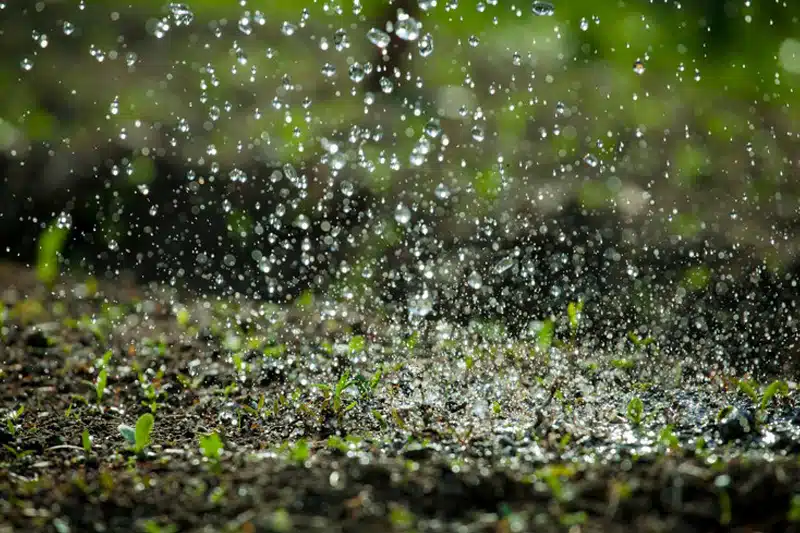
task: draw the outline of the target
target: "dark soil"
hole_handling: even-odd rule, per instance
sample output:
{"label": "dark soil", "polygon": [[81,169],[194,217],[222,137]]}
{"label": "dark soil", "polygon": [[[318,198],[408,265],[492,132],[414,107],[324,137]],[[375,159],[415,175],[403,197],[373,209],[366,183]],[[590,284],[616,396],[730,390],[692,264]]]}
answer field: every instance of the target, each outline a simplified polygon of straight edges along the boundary
{"label": "dark soil", "polygon": [[[422,335],[418,341],[385,317],[363,317],[352,310],[320,300],[285,307],[216,301],[191,303],[168,290],[64,278],[52,291],[39,285],[30,271],[6,264],[0,268],[0,414],[0,532],[235,531],[522,531],[619,532],[800,531],[800,443],[797,438],[800,417],[794,388],[772,406],[768,419],[775,425],[754,437],[721,419],[713,432],[704,417],[693,424],[675,423],[676,442],[669,446],[612,446],[588,424],[570,426],[568,417],[550,410],[566,402],[539,368],[506,355],[471,361],[447,401],[412,401],[413,395],[435,390],[419,378],[451,364]],[[493,404],[494,416],[474,415],[469,384],[495,377],[518,381],[514,394]],[[336,403],[320,383],[334,385],[341,374],[375,376],[378,360],[383,369],[374,391]],[[139,454],[133,453],[117,427],[154,410],[152,444]],[[198,438],[216,430],[225,446],[219,462],[203,457]],[[111,350],[107,386],[100,401],[95,386],[106,350]],[[654,442],[656,430],[631,428],[621,421],[614,427]],[[659,392],[657,385],[648,390],[676,402],[679,394],[706,394],[702,389]],[[687,444],[706,431],[715,444],[707,449]],[[91,437],[91,450],[82,447],[84,429]],[[562,389],[580,405],[568,382]]]}

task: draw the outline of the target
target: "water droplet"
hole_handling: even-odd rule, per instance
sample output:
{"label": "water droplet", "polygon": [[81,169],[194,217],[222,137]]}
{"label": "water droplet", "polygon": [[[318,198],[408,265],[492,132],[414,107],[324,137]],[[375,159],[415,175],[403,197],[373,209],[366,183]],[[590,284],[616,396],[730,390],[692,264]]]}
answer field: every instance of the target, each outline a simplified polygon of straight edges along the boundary
{"label": "water droplet", "polygon": [[419,52],[422,57],[427,57],[432,54],[434,49],[433,38],[431,34],[427,33],[422,37],[418,41],[418,46]]}
{"label": "water droplet", "polygon": [[439,183],[436,188],[434,192],[437,198],[441,200],[445,200],[449,198],[451,193],[448,187],[443,183]]}
{"label": "water droplet", "polygon": [[29,58],[24,58],[20,63],[21,68],[26,71],[30,71],[33,67],[34,66],[34,62]]}
{"label": "water droplet", "polygon": [[394,87],[394,84],[390,78],[386,77],[382,77],[380,80],[380,86],[383,93],[388,94],[392,92]]}
{"label": "water droplet", "polygon": [[580,23],[580,29],[583,31],[587,31],[589,27],[589,23],[587,19],[585,18],[581,18]]}
{"label": "water droplet", "polygon": [[391,38],[389,34],[377,28],[371,28],[367,33],[367,37],[369,41],[380,48],[386,48],[390,44]]}
{"label": "water droplet", "polygon": [[413,41],[418,39],[421,29],[421,23],[403,11],[399,9],[397,22],[395,30],[395,34],[401,39],[408,41]]}
{"label": "water droplet", "polygon": [[70,213],[61,211],[58,216],[56,220],[56,227],[60,229],[70,229],[72,226],[72,218]]}
{"label": "water droplet", "polygon": [[334,37],[334,45],[336,50],[340,52],[350,47],[350,43],[346,32],[344,29],[340,29],[335,32]]}
{"label": "water droplet", "polygon": [[350,197],[353,195],[354,191],[354,186],[352,182],[346,180],[341,183],[340,188],[342,192],[345,196]]}
{"label": "water droplet", "polygon": [[363,67],[360,63],[356,62],[349,67],[348,73],[350,78],[353,82],[357,83],[362,82],[365,76],[365,72]]}
{"label": "water droplet", "polygon": [[514,266],[515,260],[512,256],[507,256],[502,259],[494,265],[493,272],[496,274],[501,274],[512,268]]}
{"label": "water droplet", "polygon": [[68,36],[72,34],[75,30],[75,25],[68,21],[64,21],[62,25],[62,30],[64,34]]}
{"label": "water droplet", "polygon": [[638,75],[642,75],[645,71],[645,67],[644,63],[640,60],[638,60],[634,62],[633,67],[633,71]]}
{"label": "water droplet", "polygon": [[409,208],[403,203],[398,203],[395,209],[394,217],[397,222],[402,225],[408,224],[411,218],[411,212]]}
{"label": "water droplet", "polygon": [[297,26],[287,21],[286,21],[282,23],[281,30],[282,34],[286,35],[287,36],[292,36],[297,30]]}
{"label": "water droplet", "polygon": [[585,155],[583,159],[584,163],[593,168],[598,166],[599,162],[598,158],[593,154],[589,153]]}
{"label": "water droplet", "polygon": [[114,239],[110,239],[107,244],[109,250],[113,251],[117,251],[119,249],[119,245],[117,241]]}
{"label": "water droplet", "polygon": [[468,40],[468,44],[473,48],[479,46],[480,42],[480,40],[477,36],[473,35],[471,35]]}
{"label": "water droplet", "polygon": [[321,72],[325,77],[330,78],[336,75],[337,70],[335,66],[329,63],[325,63],[322,68]]}
{"label": "water droplet", "polygon": [[552,3],[537,0],[533,2],[532,7],[532,11],[534,15],[541,16],[550,16],[554,15],[555,9]]}
{"label": "water droplet", "polygon": [[190,8],[185,4],[181,3],[170,3],[168,6],[174,22],[176,26],[186,25],[187,26],[191,24],[194,18],[194,15]]}
{"label": "water droplet", "polygon": [[468,276],[467,281],[468,285],[474,290],[478,290],[482,288],[483,284],[482,277],[476,271],[472,271],[470,275]]}

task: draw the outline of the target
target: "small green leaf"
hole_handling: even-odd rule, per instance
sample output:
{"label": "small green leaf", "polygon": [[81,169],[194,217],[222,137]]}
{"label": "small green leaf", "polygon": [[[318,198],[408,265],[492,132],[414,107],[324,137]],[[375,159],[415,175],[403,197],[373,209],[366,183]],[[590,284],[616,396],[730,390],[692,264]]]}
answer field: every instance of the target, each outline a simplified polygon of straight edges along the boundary
{"label": "small green leaf", "polygon": [[292,461],[299,463],[303,463],[309,458],[310,454],[308,443],[305,439],[299,439],[292,447],[290,457]]}
{"label": "small green leaf", "polygon": [[739,380],[737,385],[739,390],[746,394],[754,403],[758,402],[758,393],[753,385],[749,381],[743,380]]}
{"label": "small green leaf", "polygon": [[150,413],[142,414],[137,421],[135,429],[135,451],[140,454],[151,442],[151,432],[154,425],[154,416]]}
{"label": "small green leaf", "polygon": [[644,408],[642,400],[638,397],[634,396],[629,402],[627,406],[627,416],[629,420],[634,426],[638,426],[642,421],[642,416]]}
{"label": "small green leaf", "polygon": [[568,311],[567,309],[570,324],[570,328],[574,331],[576,331],[580,322],[581,314],[584,304],[582,300],[578,302],[570,302],[568,305]]}
{"label": "small green leaf", "polygon": [[88,429],[84,429],[82,435],[82,446],[86,454],[88,455],[91,453],[92,445],[90,435]]}
{"label": "small green leaf", "polygon": [[536,334],[537,347],[540,352],[546,352],[551,348],[553,341],[555,325],[553,319],[546,319],[541,325]]}
{"label": "small green leaf", "polygon": [[364,337],[360,335],[352,337],[348,345],[351,353],[363,352],[366,346],[366,342]]}
{"label": "small green leaf", "polygon": [[107,382],[107,371],[104,367],[100,372],[98,376],[97,382],[95,387],[98,403],[102,401]]}
{"label": "small green leaf", "polygon": [[200,450],[205,457],[211,460],[218,460],[223,450],[223,445],[219,435],[215,432],[205,435],[201,435],[199,439]]}
{"label": "small green leaf", "polygon": [[779,380],[775,380],[765,389],[761,402],[761,409],[765,411],[774,396],[778,395],[784,395],[788,394],[788,385],[785,381]]}
{"label": "small green leaf", "polygon": [[118,428],[120,433],[128,443],[129,445],[134,446],[136,443],[136,433],[134,428],[125,424],[121,424]]}
{"label": "small green leaf", "polygon": [[36,270],[38,279],[43,283],[50,285],[55,282],[59,272],[59,257],[69,232],[67,227],[58,225],[57,221],[53,221],[50,225],[39,237]]}

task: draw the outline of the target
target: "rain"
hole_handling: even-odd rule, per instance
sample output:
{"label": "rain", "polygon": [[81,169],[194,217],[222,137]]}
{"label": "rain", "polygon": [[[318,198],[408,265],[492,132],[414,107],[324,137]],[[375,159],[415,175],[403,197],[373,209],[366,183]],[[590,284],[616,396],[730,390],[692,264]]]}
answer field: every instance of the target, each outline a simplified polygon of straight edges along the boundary
{"label": "rain", "polygon": [[120,1],[0,2],[0,384],[0,531],[111,532],[244,531],[568,531],[793,531],[800,523],[800,308],[800,181],[797,168],[800,73],[799,9],[788,2],[649,2],[396,0],[392,2],[301,0],[296,2]]}

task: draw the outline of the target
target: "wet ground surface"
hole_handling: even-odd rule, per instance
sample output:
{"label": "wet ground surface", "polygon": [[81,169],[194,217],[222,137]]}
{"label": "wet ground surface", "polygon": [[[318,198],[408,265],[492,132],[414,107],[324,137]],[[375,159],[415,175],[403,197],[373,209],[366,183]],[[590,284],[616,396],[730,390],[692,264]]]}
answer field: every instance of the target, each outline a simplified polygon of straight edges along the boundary
{"label": "wet ground surface", "polygon": [[[441,321],[413,327],[380,314],[365,316],[343,304],[305,296],[286,306],[241,301],[193,300],[164,289],[65,277],[52,291],[38,285],[32,272],[4,264],[0,270],[0,445],[0,532],[225,531],[573,531],[800,531],[800,405],[792,376],[737,376],[709,370],[700,357],[673,357],[636,338],[611,355],[583,351],[579,326],[574,337],[551,339],[544,328],[529,338],[511,337],[489,322],[458,326]],[[148,444],[127,433],[148,412],[154,421]]]}

